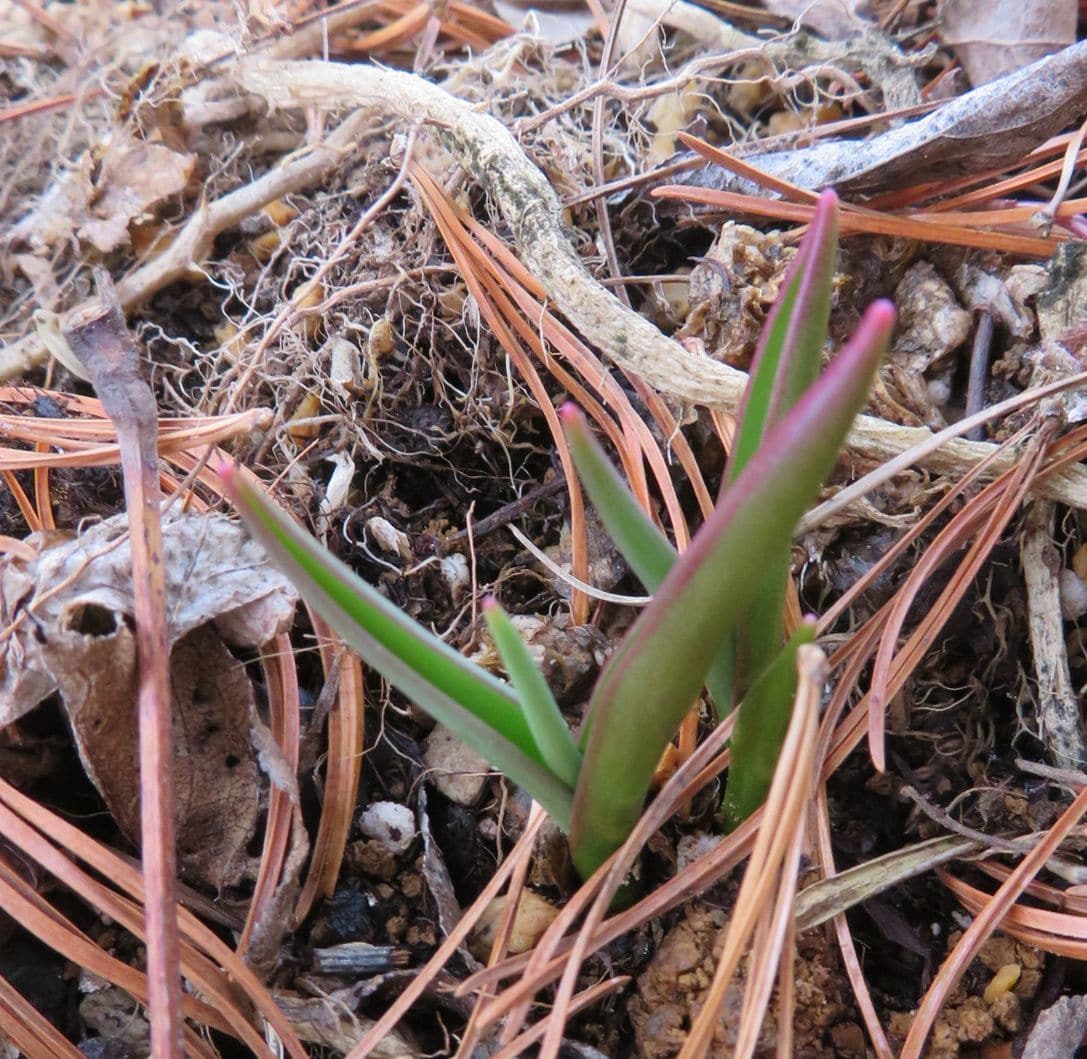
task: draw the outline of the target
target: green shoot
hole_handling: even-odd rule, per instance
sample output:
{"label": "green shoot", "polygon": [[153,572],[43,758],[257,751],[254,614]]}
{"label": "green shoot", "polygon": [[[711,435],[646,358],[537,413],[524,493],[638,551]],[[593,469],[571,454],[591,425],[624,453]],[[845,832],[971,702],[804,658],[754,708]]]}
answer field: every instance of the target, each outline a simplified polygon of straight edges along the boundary
{"label": "green shoot", "polygon": [[581,764],[581,757],[568,727],[542,673],[536,665],[525,643],[508,615],[492,596],[483,601],[483,612],[499,655],[516,691],[526,719],[546,764],[552,772],[572,789],[576,784]]}
{"label": "green shoot", "polygon": [[368,664],[529,792],[569,834],[574,862],[587,877],[627,838],[640,814],[659,757],[704,685],[724,709],[739,701],[725,804],[727,823],[734,827],[763,802],[796,694],[796,649],[814,636],[807,623],[782,646],[782,608],[794,529],[833,466],[853,419],[864,403],[894,325],[894,310],[886,301],[870,307],[854,336],[820,376],[819,369],[826,333],[833,273],[836,198],[825,192],[760,345],[720,500],[682,558],[631,496],[577,410],[568,405],[560,411],[575,464],[597,510],[635,573],[655,596],[615,650],[592,692],[580,749],[511,620],[493,599],[484,603],[485,616],[512,687],[483,671],[417,624],[323,549],[229,465],[220,470],[229,494],[250,528],[306,599]]}

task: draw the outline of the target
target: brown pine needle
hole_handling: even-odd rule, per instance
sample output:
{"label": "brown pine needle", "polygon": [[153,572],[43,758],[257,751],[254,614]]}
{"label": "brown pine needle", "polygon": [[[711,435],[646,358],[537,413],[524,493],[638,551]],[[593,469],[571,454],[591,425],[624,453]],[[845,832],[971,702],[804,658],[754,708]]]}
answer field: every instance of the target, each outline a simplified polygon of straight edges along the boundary
{"label": "brown pine needle", "polygon": [[920,1059],[933,1022],[953,988],[987,939],[997,927],[1027,885],[1087,811],[1087,788],[1084,788],[1051,828],[1043,840],[1028,854],[976,916],[939,969],[919,1007],[899,1059]]}
{"label": "brown pine needle", "polygon": [[344,649],[338,638],[325,621],[310,610],[310,618],[317,640],[327,680],[337,673],[336,703],[329,715],[324,800],[307,876],[293,913],[292,924],[296,927],[307,916],[317,896],[330,897],[334,891],[346,848],[358,794],[365,738],[363,675],[361,664],[354,654]]}

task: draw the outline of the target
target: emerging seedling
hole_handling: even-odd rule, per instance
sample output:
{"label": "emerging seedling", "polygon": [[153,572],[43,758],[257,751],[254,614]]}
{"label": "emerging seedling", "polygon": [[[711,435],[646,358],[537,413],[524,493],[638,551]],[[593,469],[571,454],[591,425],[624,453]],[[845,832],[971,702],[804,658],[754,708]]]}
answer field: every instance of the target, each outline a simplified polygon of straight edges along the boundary
{"label": "emerging seedling", "polygon": [[803,623],[785,643],[782,615],[793,531],[834,464],[854,417],[862,407],[893,328],[894,308],[886,301],[870,306],[852,339],[820,374],[830,306],[836,242],[837,197],[825,192],[785,283],[756,354],[719,502],[682,557],[634,500],[574,406],[564,406],[560,415],[579,474],[600,516],[633,570],[655,596],[615,650],[597,681],[579,740],[575,742],[550,691],[509,618],[493,598],[484,603],[485,616],[512,687],[476,666],[417,624],[320,546],[230,466],[220,471],[233,501],[256,536],[306,599],[368,664],[533,796],[569,834],[574,864],[587,877],[621,845],[640,816],[658,759],[703,686],[723,712],[739,702],[725,802],[726,825],[735,826],[763,802],[786,728],[796,687],[796,649],[813,638],[813,624]]}

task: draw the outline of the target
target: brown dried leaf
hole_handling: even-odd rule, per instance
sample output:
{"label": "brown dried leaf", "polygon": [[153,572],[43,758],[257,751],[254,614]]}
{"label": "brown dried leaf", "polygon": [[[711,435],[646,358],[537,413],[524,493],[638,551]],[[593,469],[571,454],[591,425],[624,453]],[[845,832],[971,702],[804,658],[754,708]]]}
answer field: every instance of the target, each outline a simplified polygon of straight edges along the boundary
{"label": "brown dried leaf", "polygon": [[[249,733],[254,704],[253,688],[243,666],[231,655],[214,629],[207,624],[185,635],[171,653],[172,716],[179,866],[187,879],[217,889],[255,876],[256,863],[245,850],[256,829],[261,801],[261,778]],[[55,672],[84,768],[103,797],[122,831],[135,842],[140,834],[139,783],[136,694],[137,674],[135,639],[124,623],[103,634],[72,628],[55,631],[42,649]]]}
{"label": "brown dried leaf", "polygon": [[[830,141],[795,150],[768,153],[748,159],[765,172],[808,189],[832,186],[845,193],[895,186],[899,182],[914,183],[935,177],[946,178],[972,173],[1018,161],[1045,140],[1072,123],[1079,123],[1087,109],[1087,41],[1081,41],[1020,71],[966,93],[931,113],[865,141]],[[702,186],[764,194],[760,188],[714,165],[692,175],[688,182]]]}
{"label": "brown dried leaf", "polygon": [[1021,68],[1076,42],[1077,6],[1075,0],[993,0],[982,5],[973,0],[940,0],[939,17],[943,42],[952,47],[974,86],[985,84]]}
{"label": "brown dried leaf", "polygon": [[832,40],[843,39],[864,31],[867,27],[860,14],[868,8],[867,0],[766,0],[765,6],[772,13],[788,17]]}
{"label": "brown dried leaf", "polygon": [[[32,535],[27,542],[40,551],[32,564],[8,555],[0,568],[0,620],[5,626],[17,621],[14,631],[0,647],[0,728],[12,722],[58,688],[51,664],[42,657],[42,645],[55,635],[93,620],[118,629],[134,616],[130,543],[126,535],[127,519],[123,514],[97,524],[78,537],[65,539],[60,534]],[[288,581],[268,564],[261,550],[245,536],[240,527],[223,516],[186,514],[163,523],[163,549],[166,569],[170,644],[202,624],[212,622],[227,641],[238,646],[256,647],[265,643],[290,623],[297,597]]]}
{"label": "brown dried leaf", "polygon": [[456,897],[450,875],[437,842],[432,833],[427,806],[426,787],[420,784],[418,795],[418,809],[419,831],[423,839],[424,853],[422,868],[424,877],[436,908],[438,923],[444,934],[449,934],[455,927],[463,912]]}
{"label": "brown dried leaf", "polygon": [[183,190],[192,174],[195,163],[194,156],[175,152],[160,144],[122,140],[111,144],[103,160],[94,198],[88,214],[77,233],[104,254],[129,243],[128,225],[135,220],[151,219],[153,207]]}

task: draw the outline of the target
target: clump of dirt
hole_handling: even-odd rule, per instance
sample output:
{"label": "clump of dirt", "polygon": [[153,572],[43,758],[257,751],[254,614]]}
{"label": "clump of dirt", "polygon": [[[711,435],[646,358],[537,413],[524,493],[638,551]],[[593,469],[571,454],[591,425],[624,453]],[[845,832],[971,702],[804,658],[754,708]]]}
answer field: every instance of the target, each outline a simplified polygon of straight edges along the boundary
{"label": "clump of dirt", "polygon": [[[670,1059],[679,1052],[708,992],[730,919],[726,910],[699,901],[686,907],[679,922],[666,932],[648,966],[637,977],[636,994],[627,1002],[627,1011],[633,1027],[638,1055],[647,1059]],[[798,939],[798,957],[795,965],[796,1011],[793,1027],[795,1056],[811,1059],[864,1056],[864,1033],[849,1016],[853,1011],[849,983],[839,965],[837,954],[821,931],[811,931]],[[742,972],[727,991],[713,1040],[713,1054],[727,1054],[735,1045],[746,974]],[[757,1055],[773,1055],[778,1031],[771,1005],[760,1034]]]}
{"label": "clump of dirt", "polygon": [[[972,1046],[1005,1040],[1019,1033],[1024,1028],[1024,1008],[1035,998],[1042,984],[1045,956],[1040,951],[998,934],[986,942],[972,967],[951,995],[935,1023],[926,1054],[936,1059],[954,1059]],[[904,1041],[913,1017],[913,1013],[899,1013],[891,1018],[888,1029],[893,1040]],[[961,936],[956,932],[948,938],[949,950]]]}

